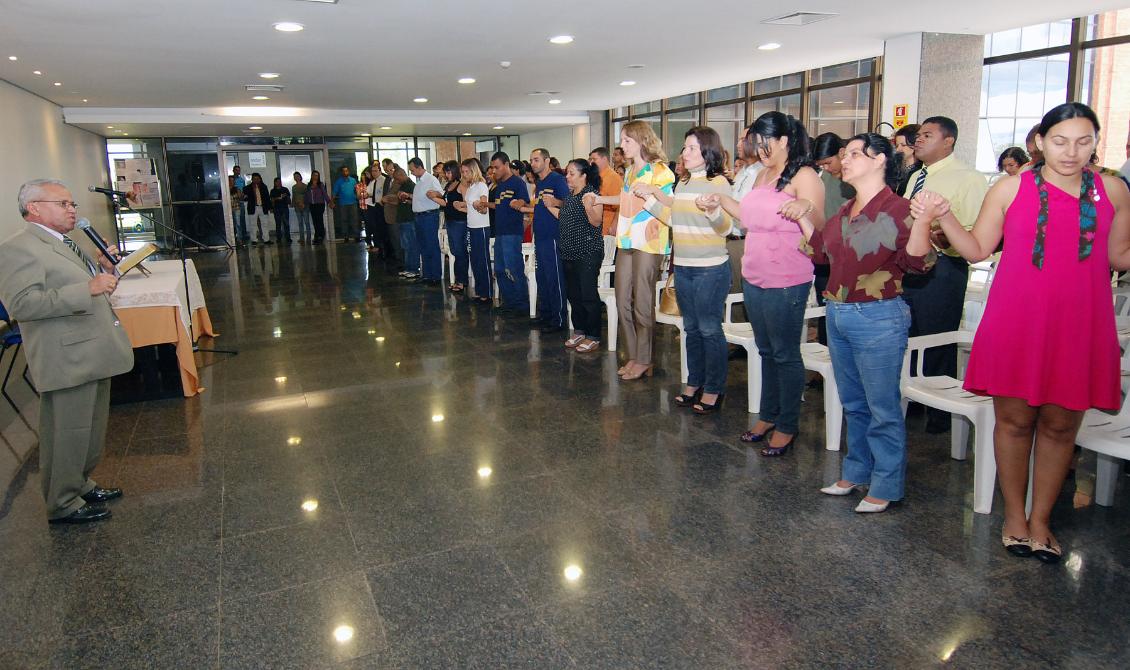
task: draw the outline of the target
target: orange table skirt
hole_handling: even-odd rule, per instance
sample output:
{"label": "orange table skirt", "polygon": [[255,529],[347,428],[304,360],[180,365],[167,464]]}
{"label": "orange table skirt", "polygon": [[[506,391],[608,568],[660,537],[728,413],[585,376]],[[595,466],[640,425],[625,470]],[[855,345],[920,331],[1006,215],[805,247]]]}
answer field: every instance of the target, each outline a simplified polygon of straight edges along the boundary
{"label": "orange table skirt", "polygon": [[[191,397],[205,389],[199,387],[199,379],[192,344],[181,320],[178,307],[169,306],[126,308],[117,310],[117,315],[132,344],[136,348],[168,343],[175,343],[184,393],[185,397]],[[206,306],[194,310],[192,317],[193,332],[197,337],[201,335],[216,336]]]}

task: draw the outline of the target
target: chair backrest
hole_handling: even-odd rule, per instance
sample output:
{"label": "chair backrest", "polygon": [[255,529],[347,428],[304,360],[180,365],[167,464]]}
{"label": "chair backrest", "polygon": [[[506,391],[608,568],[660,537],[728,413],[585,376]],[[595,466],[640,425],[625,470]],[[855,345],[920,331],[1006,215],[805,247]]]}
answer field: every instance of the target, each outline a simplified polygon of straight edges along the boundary
{"label": "chair backrest", "polygon": [[735,304],[741,303],[744,301],[744,297],[743,293],[729,293],[725,299],[724,324],[729,324],[733,323],[732,316],[732,309]]}

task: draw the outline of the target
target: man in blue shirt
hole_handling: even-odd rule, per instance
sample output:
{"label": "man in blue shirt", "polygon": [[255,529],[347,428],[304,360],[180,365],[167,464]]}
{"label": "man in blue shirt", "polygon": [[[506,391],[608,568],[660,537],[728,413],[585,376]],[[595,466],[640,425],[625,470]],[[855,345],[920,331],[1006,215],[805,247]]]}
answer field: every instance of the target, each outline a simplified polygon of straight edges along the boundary
{"label": "man in blue shirt", "polygon": [[495,211],[495,248],[494,269],[503,305],[502,312],[511,316],[526,316],[529,312],[528,290],[522,253],[523,215],[521,211],[528,193],[525,182],[511,171],[509,155],[500,151],[491,156],[491,164],[497,186],[497,196],[488,206]]}
{"label": "man in blue shirt", "polygon": [[336,213],[339,218],[340,226],[345,242],[352,236],[356,241],[360,241],[358,202],[356,192],[357,180],[351,176],[349,167],[343,166],[341,170],[341,175],[334,183],[331,196],[336,206]]}
{"label": "man in blue shirt", "polygon": [[562,331],[567,322],[563,267],[558,252],[560,238],[558,218],[549,211],[548,207],[561,207],[569,189],[564,176],[552,169],[549,152],[542,147],[531,152],[530,161],[532,170],[537,178],[535,203],[523,210],[533,213],[533,235],[535,247],[538,318],[542,325],[541,332],[550,333]]}
{"label": "man in blue shirt", "polygon": [[[233,206],[233,218],[235,221],[235,235],[237,242],[246,245],[250,238],[246,226],[246,205],[241,202],[237,212]],[[235,164],[232,175],[234,182],[234,186],[239,192],[243,191],[247,184],[246,180],[241,173],[241,167]]]}

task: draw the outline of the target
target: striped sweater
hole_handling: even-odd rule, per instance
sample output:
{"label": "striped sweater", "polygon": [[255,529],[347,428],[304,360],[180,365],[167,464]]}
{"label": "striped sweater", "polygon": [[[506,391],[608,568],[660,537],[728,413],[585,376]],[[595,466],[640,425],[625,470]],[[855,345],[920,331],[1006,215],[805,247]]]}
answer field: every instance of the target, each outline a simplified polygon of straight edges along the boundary
{"label": "striped sweater", "polygon": [[687,182],[678,184],[677,189],[673,195],[674,201],[670,207],[666,207],[653,197],[647,199],[645,206],[657,220],[670,227],[675,265],[697,267],[711,267],[725,263],[728,259],[726,241],[732,225],[731,217],[720,208],[721,215],[711,221],[695,204],[695,200],[699,195],[713,193],[729,195],[732,187],[725,178],[719,175],[709,181],[703,173],[693,173]]}

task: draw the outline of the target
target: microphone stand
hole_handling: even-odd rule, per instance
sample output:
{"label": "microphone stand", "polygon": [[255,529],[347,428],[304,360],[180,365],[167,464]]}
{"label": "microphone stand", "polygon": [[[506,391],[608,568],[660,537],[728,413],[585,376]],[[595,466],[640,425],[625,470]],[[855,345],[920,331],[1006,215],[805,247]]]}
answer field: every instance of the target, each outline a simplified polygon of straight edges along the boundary
{"label": "microphone stand", "polygon": [[201,348],[197,345],[193,327],[193,312],[191,302],[191,293],[187,273],[187,260],[185,250],[185,240],[204,247],[200,242],[173,228],[157,221],[154,217],[134,209],[126,198],[114,195],[106,194],[114,202],[115,209],[123,205],[127,210],[140,216],[151,223],[174,235],[178,242],[178,246],[185,286],[186,307],[189,314],[189,334],[193,352],[238,355],[238,350],[210,349]]}

